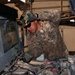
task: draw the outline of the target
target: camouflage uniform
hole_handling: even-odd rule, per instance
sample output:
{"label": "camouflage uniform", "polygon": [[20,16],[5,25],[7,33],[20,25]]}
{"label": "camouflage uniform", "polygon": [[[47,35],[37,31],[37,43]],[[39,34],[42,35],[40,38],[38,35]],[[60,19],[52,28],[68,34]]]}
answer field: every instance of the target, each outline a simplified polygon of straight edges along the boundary
{"label": "camouflage uniform", "polygon": [[[31,53],[34,57],[35,58],[39,56],[43,53],[44,53],[45,58],[49,59],[50,60],[62,57],[66,56],[65,55],[65,50],[67,50],[67,49],[61,36],[59,31],[58,26],[57,26],[60,20],[60,15],[58,11],[56,10],[49,10],[51,11],[46,11],[39,13],[39,19],[41,19],[41,21],[39,21],[43,28],[42,30],[38,31],[37,31],[33,34],[32,35],[29,31],[27,35],[27,40],[28,42],[32,42],[33,43],[28,46],[28,47],[31,52]],[[48,18],[48,22],[47,20]]]}

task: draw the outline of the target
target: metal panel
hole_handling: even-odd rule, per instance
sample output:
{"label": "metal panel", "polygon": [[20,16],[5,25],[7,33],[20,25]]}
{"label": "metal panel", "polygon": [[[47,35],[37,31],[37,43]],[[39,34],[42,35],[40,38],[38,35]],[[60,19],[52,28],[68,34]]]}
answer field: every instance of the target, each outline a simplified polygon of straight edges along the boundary
{"label": "metal panel", "polygon": [[69,2],[72,14],[75,15],[75,0],[68,0]]}

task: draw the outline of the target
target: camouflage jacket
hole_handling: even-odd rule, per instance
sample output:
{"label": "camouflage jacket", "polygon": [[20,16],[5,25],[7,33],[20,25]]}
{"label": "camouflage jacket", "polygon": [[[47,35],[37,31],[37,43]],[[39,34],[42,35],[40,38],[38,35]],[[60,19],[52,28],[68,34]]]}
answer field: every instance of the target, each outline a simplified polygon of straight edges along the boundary
{"label": "camouflage jacket", "polygon": [[[31,45],[30,43],[28,47],[31,52],[31,53],[34,57],[34,59],[41,55],[43,52],[45,57],[46,58],[50,60],[62,57],[66,56],[65,55],[65,50],[67,49],[65,44],[64,43],[64,42],[60,34],[60,32],[57,25],[55,24],[56,22],[55,23],[51,21],[40,21],[41,26],[42,24],[43,29],[39,31],[37,31],[33,34],[32,34],[29,32],[28,31],[27,38],[27,42],[31,42]],[[47,14],[49,17],[48,13]],[[43,18],[42,15],[41,17]],[[43,12],[42,14],[44,14]]]}

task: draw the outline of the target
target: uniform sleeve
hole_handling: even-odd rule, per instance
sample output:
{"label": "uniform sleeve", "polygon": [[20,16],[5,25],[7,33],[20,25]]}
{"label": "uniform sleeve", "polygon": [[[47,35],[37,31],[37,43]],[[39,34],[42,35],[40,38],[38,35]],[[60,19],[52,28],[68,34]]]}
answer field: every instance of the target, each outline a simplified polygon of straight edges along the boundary
{"label": "uniform sleeve", "polygon": [[56,24],[57,25],[59,25],[61,18],[60,12],[57,10],[50,10],[46,11],[40,12],[38,18],[41,20],[50,20]]}

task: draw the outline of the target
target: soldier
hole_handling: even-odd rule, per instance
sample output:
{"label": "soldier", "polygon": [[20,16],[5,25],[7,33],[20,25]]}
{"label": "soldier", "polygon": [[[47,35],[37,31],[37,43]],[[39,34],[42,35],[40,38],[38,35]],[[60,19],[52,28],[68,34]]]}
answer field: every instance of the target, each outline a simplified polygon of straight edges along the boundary
{"label": "soldier", "polygon": [[67,51],[67,48],[60,34],[60,32],[58,28],[58,27],[60,20],[60,12],[59,12],[56,10],[51,10],[47,11],[44,11],[39,13],[38,17],[40,20],[39,22],[36,17],[33,13],[29,12],[27,13],[27,17],[24,19],[27,20],[29,23],[29,27],[27,29],[27,40],[29,52],[31,52],[32,56],[33,54],[33,59],[35,59],[41,55],[43,53],[45,58],[49,60],[57,59],[58,58],[65,57],[66,55],[65,51]]}

